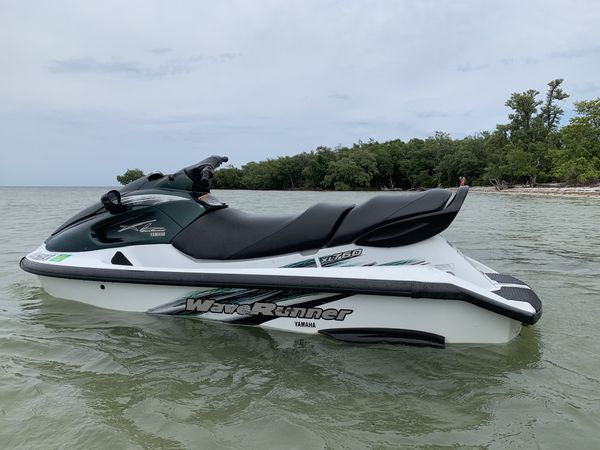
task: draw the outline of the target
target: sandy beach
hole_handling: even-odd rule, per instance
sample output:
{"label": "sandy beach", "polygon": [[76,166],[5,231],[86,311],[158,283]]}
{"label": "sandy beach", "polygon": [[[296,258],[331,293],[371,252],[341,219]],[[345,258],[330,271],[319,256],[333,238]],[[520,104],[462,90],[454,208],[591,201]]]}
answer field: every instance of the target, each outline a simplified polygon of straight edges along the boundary
{"label": "sandy beach", "polygon": [[572,187],[553,186],[535,187],[519,186],[498,190],[492,186],[475,186],[469,188],[471,192],[490,194],[511,195],[525,195],[540,196],[563,197],[594,198],[600,198],[600,185],[596,185],[592,186]]}

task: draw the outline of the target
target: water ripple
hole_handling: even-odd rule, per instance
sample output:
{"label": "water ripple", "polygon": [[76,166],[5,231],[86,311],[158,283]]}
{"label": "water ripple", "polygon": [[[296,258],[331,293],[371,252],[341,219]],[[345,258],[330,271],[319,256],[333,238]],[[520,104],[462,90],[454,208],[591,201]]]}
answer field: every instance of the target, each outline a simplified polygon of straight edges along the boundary
{"label": "water ripple", "polygon": [[[184,319],[109,311],[47,296],[32,276],[17,270],[18,259],[41,242],[65,217],[97,199],[106,189],[42,189],[0,188],[0,228],[6,230],[0,253],[0,443],[7,448],[257,448],[438,448],[442,447],[509,448],[593,448],[600,437],[598,322],[600,318],[600,202],[587,199],[553,199],[470,195],[460,215],[445,234],[467,254],[502,271],[515,274],[532,285],[544,301],[544,318],[509,344],[496,346],[451,346],[444,350],[378,345],[354,346],[319,337],[312,337]],[[298,211],[316,201],[361,201],[374,193],[228,192],[219,193],[229,204],[267,212]],[[35,219],[25,211],[37,211]]]}

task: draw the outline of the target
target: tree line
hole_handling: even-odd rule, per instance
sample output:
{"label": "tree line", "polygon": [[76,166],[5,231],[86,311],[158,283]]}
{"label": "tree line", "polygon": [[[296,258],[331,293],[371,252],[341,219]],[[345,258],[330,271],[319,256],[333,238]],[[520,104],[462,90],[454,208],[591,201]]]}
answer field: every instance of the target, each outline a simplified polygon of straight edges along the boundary
{"label": "tree line", "polygon": [[448,133],[438,132],[425,139],[357,142],[350,147],[319,147],[312,151],[258,162],[250,162],[239,168],[228,166],[215,172],[214,187],[226,189],[309,189],[344,190],[367,189],[414,189],[457,185],[460,177],[465,176],[471,185],[487,185],[497,182],[534,185],[549,182],[565,182],[569,184],[588,184],[600,181],[600,99],[574,102],[575,114],[565,126],[559,126],[564,111],[561,105],[569,96],[562,88],[563,79],[557,79],[548,83],[545,95],[533,89],[512,94],[505,104],[510,110],[507,123],[497,125],[493,131],[486,131],[460,139],[452,139]]}

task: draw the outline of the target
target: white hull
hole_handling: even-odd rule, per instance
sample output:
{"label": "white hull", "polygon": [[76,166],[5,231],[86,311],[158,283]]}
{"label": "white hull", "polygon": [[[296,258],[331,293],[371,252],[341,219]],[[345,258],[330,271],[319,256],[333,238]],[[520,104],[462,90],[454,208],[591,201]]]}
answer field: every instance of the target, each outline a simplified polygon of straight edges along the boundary
{"label": "white hull", "polygon": [[[43,246],[28,256],[25,266],[34,265],[45,290],[53,296],[77,301],[106,309],[186,316],[309,334],[323,333],[332,336],[338,331],[352,334],[352,330],[377,334],[402,333],[409,335],[434,334],[444,343],[506,343],[519,334],[521,323],[538,313],[529,302],[508,299],[500,295],[502,286],[529,292],[529,287],[523,284],[517,286],[495,282],[492,269],[464,257],[441,237],[436,236],[425,241],[403,247],[401,256],[386,249],[364,247],[358,256],[335,266],[319,267],[322,254],[356,251],[356,245],[322,250],[311,255],[291,254],[268,259],[225,263],[192,260],[167,245],[132,246],[118,249],[132,262],[132,266],[120,266],[109,262],[116,250],[102,250],[55,256]],[[315,260],[315,266],[298,268],[288,265],[307,260]],[[207,284],[193,283],[194,278],[211,281]]]}
{"label": "white hull", "polygon": [[[520,322],[486,310],[463,301],[420,298],[392,297],[368,295],[355,295],[322,305],[321,309],[353,310],[342,321],[332,320],[280,317],[258,325],[265,328],[312,334],[317,334],[319,330],[339,328],[381,328],[415,330],[444,336],[446,343],[506,343],[519,334],[521,327]],[[53,296],[78,301],[98,307],[124,311],[145,312],[197,291],[210,288],[190,288],[174,286],[153,286],[137,284],[83,281],[46,277],[40,277],[44,289]],[[241,316],[237,315],[209,313],[195,316],[211,320],[230,321]]]}

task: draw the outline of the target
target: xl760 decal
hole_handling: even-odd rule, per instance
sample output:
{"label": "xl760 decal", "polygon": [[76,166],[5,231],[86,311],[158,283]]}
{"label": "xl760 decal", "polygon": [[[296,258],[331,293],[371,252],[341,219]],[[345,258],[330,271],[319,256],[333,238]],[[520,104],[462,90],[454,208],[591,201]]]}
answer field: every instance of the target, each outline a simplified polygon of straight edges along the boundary
{"label": "xl760 decal", "polygon": [[363,251],[362,248],[356,248],[358,249],[349,250],[321,257],[319,259],[321,266],[327,266],[334,265],[342,261],[357,257],[361,255]]}

